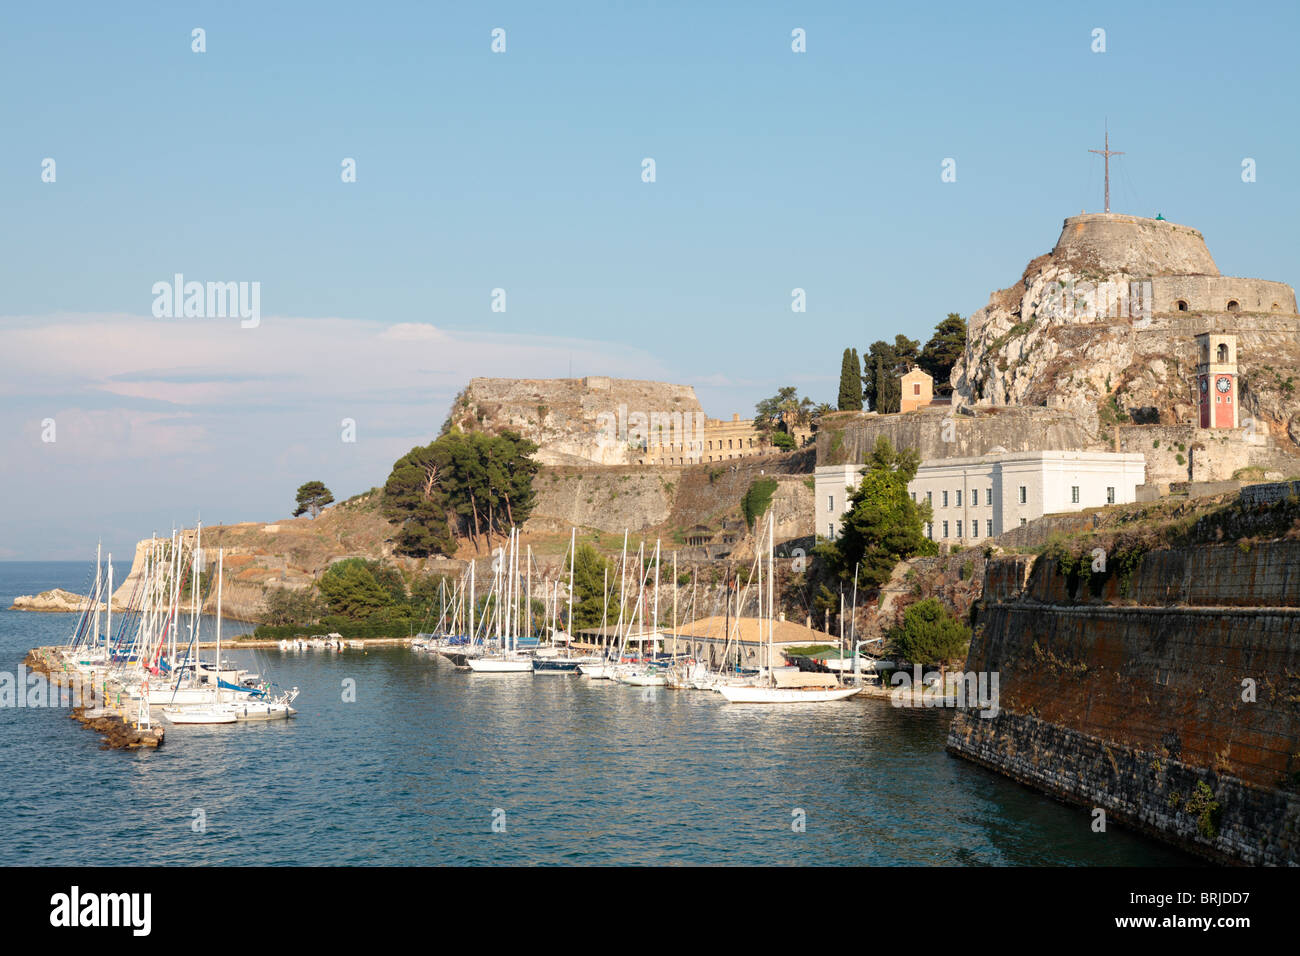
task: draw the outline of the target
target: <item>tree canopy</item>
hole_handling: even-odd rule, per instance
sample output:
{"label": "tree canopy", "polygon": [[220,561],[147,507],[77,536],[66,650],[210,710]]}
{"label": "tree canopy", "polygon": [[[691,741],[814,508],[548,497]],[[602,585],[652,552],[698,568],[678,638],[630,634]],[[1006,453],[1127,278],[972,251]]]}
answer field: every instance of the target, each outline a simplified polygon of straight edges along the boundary
{"label": "tree canopy", "polygon": [[936,327],[934,333],[921,352],[916,363],[933,377],[936,386],[945,386],[949,383],[953,367],[964,352],[967,336],[967,322],[957,313],[950,313]]}
{"label": "tree canopy", "polygon": [[893,345],[882,340],[873,343],[865,357],[863,379],[864,395],[872,410],[882,413],[893,413],[899,411],[901,399],[901,388],[898,379],[918,358],[920,346],[919,342],[900,335],[896,336]]}
{"label": "tree canopy", "polygon": [[758,402],[756,406],[755,427],[765,435],[770,435],[773,431],[780,430],[788,432],[796,426],[806,426],[811,422],[816,407],[812,399],[805,397],[799,398],[797,387],[787,386],[779,389],[776,395]]}
{"label": "tree canopy", "polygon": [[299,487],[296,496],[297,509],[291,515],[296,517],[309,512],[313,518],[317,517],[328,505],[334,502],[334,497],[328,488],[320,481],[310,481]]}
{"label": "tree canopy", "polygon": [[842,521],[842,530],[838,539],[821,543],[817,549],[830,570],[844,582],[852,582],[855,565],[858,569],[858,587],[875,588],[883,584],[899,561],[919,553],[934,553],[936,544],[924,535],[924,524],[932,518],[929,502],[914,502],[907,489],[919,466],[919,457],[913,449],[897,451],[883,435],[878,440],[866,463],[867,467],[860,483],[848,496],[849,508]]}
{"label": "tree canopy", "polygon": [[400,525],[396,547],[401,553],[419,556],[454,551],[456,537],[468,537],[477,548],[482,539],[490,548],[495,537],[507,535],[511,526],[523,525],[531,513],[536,498],[532,482],[539,466],[530,457],[538,445],[509,430],[496,435],[453,430],[429,445],[415,448],[396,462],[385,485],[382,510],[385,517]]}
{"label": "tree canopy", "polygon": [[[378,611],[394,603],[394,596],[391,590],[382,585],[375,576],[373,563],[360,558],[350,558],[335,563],[323,574],[318,583],[318,587],[332,614],[342,616],[354,621],[368,620]],[[405,598],[404,585],[401,598]]]}
{"label": "tree canopy", "polygon": [[[590,628],[600,626],[605,607],[604,589],[606,585],[605,571],[609,571],[609,584],[615,591],[617,578],[612,563],[587,542],[577,548],[576,555],[572,555],[574,588],[573,625],[575,629]],[[561,621],[567,621],[567,606],[560,607]],[[609,604],[617,611],[617,598],[612,593]]]}
{"label": "tree canopy", "polygon": [[950,613],[938,599],[931,597],[917,602],[908,607],[904,613],[902,624],[889,632],[890,645],[894,654],[901,660],[922,666],[940,664],[964,655],[969,644],[970,629]]}

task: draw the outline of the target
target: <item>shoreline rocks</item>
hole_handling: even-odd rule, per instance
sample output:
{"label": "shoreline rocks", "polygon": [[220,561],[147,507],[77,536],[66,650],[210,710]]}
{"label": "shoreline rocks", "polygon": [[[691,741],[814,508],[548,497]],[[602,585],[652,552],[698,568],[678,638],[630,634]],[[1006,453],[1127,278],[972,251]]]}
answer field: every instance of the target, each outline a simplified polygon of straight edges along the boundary
{"label": "shoreline rocks", "polygon": [[[36,595],[16,596],[9,610],[51,613],[80,613],[89,603],[89,596],[76,594],[60,588],[55,588]],[[126,610],[125,606],[114,601],[113,610],[119,612]],[[101,611],[107,611],[107,602],[100,602],[99,607]]]}

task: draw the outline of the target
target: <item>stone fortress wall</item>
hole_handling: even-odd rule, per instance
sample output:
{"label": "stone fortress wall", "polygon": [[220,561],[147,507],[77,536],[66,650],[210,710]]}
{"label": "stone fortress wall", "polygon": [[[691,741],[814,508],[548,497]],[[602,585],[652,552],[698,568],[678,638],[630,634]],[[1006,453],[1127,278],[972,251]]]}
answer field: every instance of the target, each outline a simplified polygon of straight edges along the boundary
{"label": "stone fortress wall", "polygon": [[1165,221],[1112,213],[1092,213],[1067,218],[1052,254],[1053,258],[1076,266],[1076,271],[1109,274],[1120,272],[1139,276],[1194,275],[1218,276],[1219,272],[1200,232],[1192,228]]}
{"label": "stone fortress wall", "polygon": [[[643,465],[672,467],[778,453],[753,423],[734,414],[729,421],[706,417],[691,385],[591,376],[579,379],[525,379],[475,378],[453,403],[450,420],[466,431],[515,431],[541,446],[534,457],[544,465]],[[804,426],[792,432],[801,445],[812,431]]]}
{"label": "stone fortress wall", "polygon": [[[950,751],[1075,805],[1103,809],[1112,819],[1212,859],[1260,865],[1296,865],[1300,860],[1300,795],[1297,791],[1297,747],[1300,743],[1300,646],[1295,639],[1300,620],[1299,541],[1277,539],[1242,550],[1237,544],[1206,544],[1147,552],[1127,577],[1116,567],[1083,581],[1064,573],[1054,558],[1020,555],[989,561],[966,670],[1000,674],[1000,711],[990,718],[963,710],[954,717],[947,745]],[[1254,696],[1242,695],[1249,678]]]}
{"label": "stone fortress wall", "polygon": [[590,376],[571,379],[528,379],[474,378],[452,404],[451,421],[465,430],[513,430],[541,446],[535,458],[547,465],[591,464],[620,465],[635,464],[641,453],[634,440],[638,420],[633,415],[655,416],[693,428],[704,420],[704,412],[691,386],[649,381]]}
{"label": "stone fortress wall", "polygon": [[1284,283],[1252,278],[1221,276],[1199,230],[1170,222],[1118,214],[1099,213],[1066,218],[1052,257],[1075,267],[1079,272],[1108,275],[1118,272],[1150,279],[1152,286],[1152,310],[1156,313],[1191,312],[1242,312],[1293,315],[1297,312],[1294,290]]}
{"label": "stone fortress wall", "polygon": [[1294,316],[1297,312],[1295,293],[1288,284],[1268,280],[1221,276],[1179,275],[1179,276],[1152,276],[1152,310],[1156,313],[1204,312],[1209,313],[1236,312]]}

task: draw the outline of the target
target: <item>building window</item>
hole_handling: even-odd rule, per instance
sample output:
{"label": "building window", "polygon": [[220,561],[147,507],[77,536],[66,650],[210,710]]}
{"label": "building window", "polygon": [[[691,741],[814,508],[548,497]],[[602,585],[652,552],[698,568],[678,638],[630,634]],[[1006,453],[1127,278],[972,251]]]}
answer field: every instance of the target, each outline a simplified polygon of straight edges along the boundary
{"label": "building window", "polygon": [[949,530],[949,522],[945,520],[942,523],[942,536],[944,539],[948,538]]}
{"label": "building window", "polygon": [[962,492],[960,489],[955,492],[955,505],[960,508],[962,505]]}
{"label": "building window", "polygon": [[932,495],[932,491],[927,491],[926,493],[927,503],[932,505],[933,501]]}
{"label": "building window", "polygon": [[1071,486],[1071,502],[1074,504],[1078,504],[1080,500],[1080,491],[1079,486]]}
{"label": "building window", "polygon": [[834,495],[828,495],[828,512],[834,512]]}
{"label": "building window", "polygon": [[915,503],[917,499],[916,492],[914,491],[910,493],[911,499],[914,503]]}
{"label": "building window", "polygon": [[1226,343],[1219,343],[1217,351],[1217,361],[1221,364],[1226,364],[1229,360],[1229,351]]}
{"label": "building window", "polygon": [[979,505],[978,489],[972,489],[971,499],[971,503],[972,507],[978,507]]}
{"label": "building window", "polygon": [[956,537],[960,540],[963,536],[963,524],[961,520],[957,520],[956,523]]}
{"label": "building window", "polygon": [[835,538],[835,524],[831,523],[828,527],[828,538],[832,540],[836,539]]}
{"label": "building window", "polygon": [[993,523],[991,519],[986,521],[986,535],[991,538],[994,534],[993,529]]}
{"label": "building window", "polygon": [[914,391],[914,396],[920,396],[920,387],[919,383],[914,383],[913,387]]}
{"label": "building window", "polygon": [[1239,303],[1235,300],[1229,300],[1227,304],[1227,311],[1231,312],[1235,312],[1239,311]]}
{"label": "building window", "polygon": [[989,506],[992,506],[993,502],[993,488],[990,486],[987,490],[987,495],[986,500]]}
{"label": "building window", "polygon": [[1108,504],[1115,504],[1115,488],[1108,486],[1106,490],[1106,499]]}
{"label": "building window", "polygon": [[1025,526],[1027,523],[1027,519],[1021,516],[1020,521],[1020,526]]}
{"label": "building window", "polygon": [[942,493],[942,507],[948,507],[949,501],[949,494],[947,490],[943,490]]}
{"label": "building window", "polygon": [[1189,307],[1187,301],[1183,300],[1177,300],[1177,310],[1183,312],[1187,312]]}
{"label": "building window", "polygon": [[928,539],[933,540],[933,524],[927,521],[926,526],[926,535]]}
{"label": "building window", "polygon": [[1019,486],[1019,504],[1027,504],[1027,486]]}

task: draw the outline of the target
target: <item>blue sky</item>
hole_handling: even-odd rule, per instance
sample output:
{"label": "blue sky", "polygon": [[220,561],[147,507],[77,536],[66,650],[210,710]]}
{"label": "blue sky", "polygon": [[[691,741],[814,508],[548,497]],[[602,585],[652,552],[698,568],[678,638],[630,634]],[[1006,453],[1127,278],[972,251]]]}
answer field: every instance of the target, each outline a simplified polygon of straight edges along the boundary
{"label": "blue sky", "polygon": [[[343,497],[382,482],[394,457],[435,435],[452,396],[471,375],[616,375],[694,383],[709,415],[730,416],[789,383],[818,400],[834,400],[841,350],[902,332],[921,339],[949,310],[969,315],[1055,241],[1063,216],[1100,209],[1102,124],[1111,127],[1113,210],[1166,217],[1201,229],[1222,271],[1296,283],[1293,221],[1299,205],[1295,5],[943,5],[743,3],[491,4],[63,4],[6,6],[0,43],[0,285],[0,428],[0,559],[81,557],[100,536],[117,548],[202,512],[206,520],[272,520],[287,513],[298,483],[320,477]],[[153,319],[151,286],[179,271],[189,279],[261,282],[263,323]],[[806,289],[808,313],[790,313],[792,288]],[[358,442],[339,442],[342,418],[357,420]],[[339,181],[344,157],[357,160],[357,183]],[[60,424],[56,443],[39,441],[46,416]],[[492,28],[506,29],[506,53],[490,52]],[[793,28],[807,30],[807,53],[790,51]],[[1257,160],[1257,182],[1241,182],[1242,158]],[[192,28],[206,30],[207,53],[191,52]],[[657,182],[641,182],[642,158],[655,158]],[[940,182],[940,163],[955,158],[957,182]],[[41,182],[43,158],[56,159],[57,182]],[[488,308],[496,287],[507,291],[506,313]],[[1106,53],[1091,52],[1096,27],[1106,30]]]}

